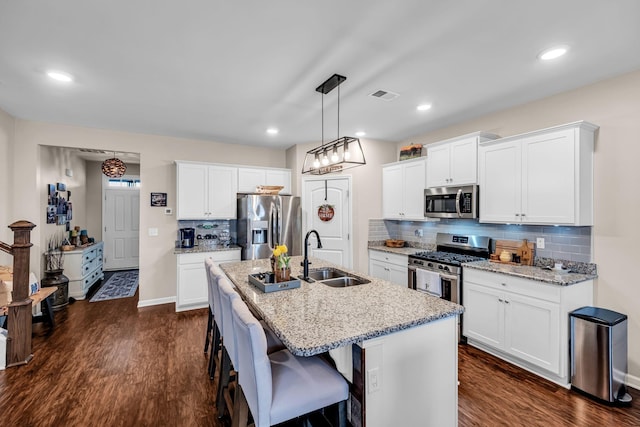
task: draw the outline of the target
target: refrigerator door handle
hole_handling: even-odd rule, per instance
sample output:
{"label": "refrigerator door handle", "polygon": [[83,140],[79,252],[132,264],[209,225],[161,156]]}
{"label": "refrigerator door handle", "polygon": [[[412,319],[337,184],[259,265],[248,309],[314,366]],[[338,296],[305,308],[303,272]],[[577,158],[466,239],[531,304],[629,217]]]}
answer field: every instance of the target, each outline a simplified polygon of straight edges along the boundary
{"label": "refrigerator door handle", "polygon": [[274,225],[274,219],[273,221],[274,213],[272,207],[271,207],[269,211],[268,225],[267,236],[267,243],[271,251],[275,248],[274,243],[273,237]]}

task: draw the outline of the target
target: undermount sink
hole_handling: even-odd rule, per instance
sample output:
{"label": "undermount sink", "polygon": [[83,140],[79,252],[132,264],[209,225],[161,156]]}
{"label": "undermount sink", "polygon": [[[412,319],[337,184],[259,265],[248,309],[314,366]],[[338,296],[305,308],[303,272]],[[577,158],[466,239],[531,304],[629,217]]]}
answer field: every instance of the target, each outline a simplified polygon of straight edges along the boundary
{"label": "undermount sink", "polygon": [[326,285],[332,287],[346,287],[360,285],[370,283],[370,281],[366,279],[356,277],[347,276],[343,277],[335,278],[322,281],[320,282]]}
{"label": "undermount sink", "polygon": [[339,278],[346,277],[348,273],[332,268],[322,268],[320,269],[314,269],[309,271],[309,278],[317,281],[321,281],[329,279]]}

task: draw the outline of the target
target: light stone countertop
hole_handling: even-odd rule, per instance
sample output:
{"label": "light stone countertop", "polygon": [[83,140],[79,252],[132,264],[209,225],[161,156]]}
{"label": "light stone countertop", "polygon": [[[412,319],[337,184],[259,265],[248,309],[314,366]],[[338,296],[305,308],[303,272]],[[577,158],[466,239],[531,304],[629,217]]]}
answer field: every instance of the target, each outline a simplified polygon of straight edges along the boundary
{"label": "light stone countertop", "polygon": [[195,246],[191,248],[174,248],[174,254],[202,253],[210,252],[227,251],[239,250],[241,247],[236,245],[224,246],[207,246],[204,245],[200,246]]}
{"label": "light stone countertop", "polygon": [[[344,288],[332,288],[319,282],[311,283],[301,282],[301,287],[266,294],[248,282],[248,275],[270,270],[268,259],[220,264],[222,269],[240,292],[293,354],[300,356],[310,356],[353,343],[381,336],[463,313],[464,307],[454,303],[343,268],[316,258],[310,258],[310,269],[325,267],[335,267],[372,281],[371,283]],[[297,256],[291,259],[292,276],[302,275],[301,257]]]}
{"label": "light stone countertop", "polygon": [[426,249],[417,248],[413,247],[407,247],[407,246],[400,248],[395,248],[389,247],[382,245],[376,245],[374,246],[368,246],[368,249],[373,250],[384,252],[399,254],[404,255],[411,255],[416,253],[425,251]]}
{"label": "light stone countertop", "polygon": [[584,274],[569,272],[569,270],[559,272],[554,270],[549,270],[536,266],[529,266],[506,264],[488,261],[478,261],[463,264],[463,269],[469,268],[505,274],[555,285],[566,286],[597,278],[597,274]]}

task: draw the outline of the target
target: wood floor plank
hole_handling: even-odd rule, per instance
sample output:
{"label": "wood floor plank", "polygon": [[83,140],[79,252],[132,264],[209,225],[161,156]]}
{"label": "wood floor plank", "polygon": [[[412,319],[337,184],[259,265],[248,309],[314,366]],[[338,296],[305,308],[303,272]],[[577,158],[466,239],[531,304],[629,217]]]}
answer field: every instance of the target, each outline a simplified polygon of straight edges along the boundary
{"label": "wood floor plank", "polygon": [[[176,313],[173,304],[137,309],[137,293],[135,297],[94,303],[78,301],[55,314],[56,328],[51,334],[45,324],[34,325],[33,348],[34,358],[29,364],[0,371],[0,423],[7,426],[154,426],[158,425],[220,427],[213,401],[216,381],[209,380],[207,372],[207,357],[202,351],[208,313],[205,309]],[[612,408],[560,387],[464,344],[459,351],[459,426],[640,426],[640,393],[633,389],[634,405],[630,408]]]}

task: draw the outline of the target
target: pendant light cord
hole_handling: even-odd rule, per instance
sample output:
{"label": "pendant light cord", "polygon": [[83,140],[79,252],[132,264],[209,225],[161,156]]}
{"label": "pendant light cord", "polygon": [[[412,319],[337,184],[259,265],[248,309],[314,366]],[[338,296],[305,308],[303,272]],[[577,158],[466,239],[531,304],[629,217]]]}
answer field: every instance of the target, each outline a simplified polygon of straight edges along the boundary
{"label": "pendant light cord", "polygon": [[339,130],[340,126],[340,86],[338,86],[338,100],[337,111],[338,115],[337,120],[337,136],[338,140],[340,138],[340,134]]}
{"label": "pendant light cord", "polygon": [[321,100],[322,121],[321,132],[321,144],[323,148],[324,146],[324,93],[322,93]]}

